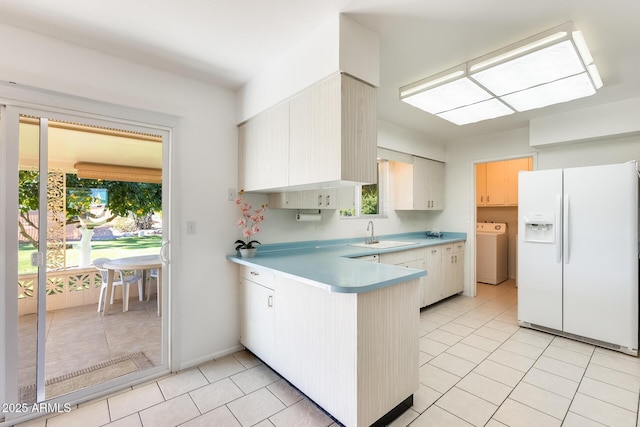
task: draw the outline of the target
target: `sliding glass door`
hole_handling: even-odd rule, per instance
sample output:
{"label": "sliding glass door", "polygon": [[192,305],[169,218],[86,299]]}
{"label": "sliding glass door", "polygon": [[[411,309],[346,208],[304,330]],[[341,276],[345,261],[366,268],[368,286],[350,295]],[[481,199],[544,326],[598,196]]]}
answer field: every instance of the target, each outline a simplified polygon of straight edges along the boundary
{"label": "sliding glass door", "polygon": [[[82,395],[117,386],[168,368],[168,311],[169,298],[158,299],[167,283],[157,283],[159,277],[169,277],[155,270],[116,270],[112,286],[114,298],[107,299],[107,271],[98,269],[107,260],[167,256],[161,253],[168,239],[166,199],[168,188],[162,181],[169,131],[53,112],[7,106],[2,118],[4,143],[12,147],[3,151],[7,165],[6,200],[15,202],[6,206],[7,216],[18,220],[10,234],[17,238],[13,246],[17,253],[7,258],[6,269],[12,269],[5,284],[4,294],[13,300],[6,302],[8,331],[17,331],[15,337],[5,336],[6,343],[16,342],[15,348],[7,348],[5,401],[26,404],[78,400]],[[11,221],[6,221],[5,228],[11,229]]]}

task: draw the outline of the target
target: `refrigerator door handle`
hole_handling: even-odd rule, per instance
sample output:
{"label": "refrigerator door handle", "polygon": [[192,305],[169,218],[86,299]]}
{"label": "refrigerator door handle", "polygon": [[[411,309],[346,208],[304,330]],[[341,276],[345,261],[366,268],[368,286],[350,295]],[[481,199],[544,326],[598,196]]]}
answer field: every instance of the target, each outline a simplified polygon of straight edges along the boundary
{"label": "refrigerator door handle", "polygon": [[568,264],[570,260],[570,235],[569,230],[570,226],[569,221],[569,211],[570,207],[569,200],[569,195],[565,193],[564,197],[563,218],[563,246],[563,259],[565,264]]}
{"label": "refrigerator door handle", "polygon": [[562,252],[563,248],[562,235],[563,224],[562,211],[562,197],[559,193],[556,197],[556,216],[555,239],[555,247],[556,263],[562,263]]}

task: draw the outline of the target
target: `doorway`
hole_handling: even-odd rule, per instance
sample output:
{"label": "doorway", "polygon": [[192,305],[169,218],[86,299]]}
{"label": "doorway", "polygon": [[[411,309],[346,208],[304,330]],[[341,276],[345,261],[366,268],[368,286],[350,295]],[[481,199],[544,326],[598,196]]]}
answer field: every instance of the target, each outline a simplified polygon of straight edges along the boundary
{"label": "doorway", "polygon": [[160,310],[157,294],[168,284],[152,282],[165,275],[122,271],[124,277],[138,274],[139,279],[129,285],[128,308],[124,301],[125,285],[115,287],[115,297],[107,316],[98,310],[98,300],[102,294],[102,276],[93,263],[96,258],[117,258],[160,253],[168,237],[167,186],[162,184],[170,133],[166,130],[57,112],[14,107],[5,107],[2,118],[6,146],[15,147],[5,151],[8,183],[6,200],[17,202],[6,206],[8,235],[17,236],[12,245],[18,252],[7,258],[8,279],[5,283],[7,323],[15,326],[16,335],[5,337],[8,346],[5,373],[16,371],[15,378],[7,374],[5,400],[25,404],[72,401],[168,368],[168,310]]}
{"label": "doorway", "polygon": [[[493,223],[498,226],[491,229],[502,227],[498,232],[504,231],[507,236],[491,236],[487,239],[483,236],[476,236],[476,286],[480,283],[495,285],[506,282],[506,286],[517,286],[517,241],[518,219],[518,172],[533,170],[533,157],[522,157],[486,162],[479,162],[475,164],[476,199],[476,220],[477,224]],[[505,271],[506,275],[499,273]],[[489,244],[485,240],[490,240]]]}

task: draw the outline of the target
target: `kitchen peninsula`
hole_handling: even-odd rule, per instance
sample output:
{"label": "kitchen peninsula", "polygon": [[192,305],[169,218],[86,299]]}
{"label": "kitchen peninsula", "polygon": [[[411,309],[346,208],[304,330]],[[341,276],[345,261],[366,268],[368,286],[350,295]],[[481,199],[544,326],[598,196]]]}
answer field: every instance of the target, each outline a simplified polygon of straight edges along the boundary
{"label": "kitchen peninsula", "polygon": [[429,273],[423,270],[367,261],[357,258],[398,252],[466,240],[464,233],[447,233],[439,239],[427,239],[424,233],[408,233],[381,239],[381,243],[397,243],[393,247],[362,245],[362,240],[342,240],[276,244],[261,246],[255,258],[227,257],[231,261],[241,265],[241,343],[268,365],[346,426],[385,425],[412,405],[414,392],[418,389],[418,358],[420,279]]}

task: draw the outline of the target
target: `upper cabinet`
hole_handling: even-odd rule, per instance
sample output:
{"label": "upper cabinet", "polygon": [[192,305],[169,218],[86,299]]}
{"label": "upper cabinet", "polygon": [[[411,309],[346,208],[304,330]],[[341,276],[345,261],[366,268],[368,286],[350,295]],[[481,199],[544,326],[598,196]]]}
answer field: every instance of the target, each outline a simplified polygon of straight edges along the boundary
{"label": "upper cabinet", "polygon": [[239,177],[238,187],[247,191],[254,191],[264,188],[282,187],[288,185],[289,151],[289,102],[277,106],[241,125],[238,130],[239,138]]}
{"label": "upper cabinet", "polygon": [[518,202],[518,173],[523,170],[525,171],[532,170],[532,157],[511,160],[485,163],[476,165],[476,202],[478,207],[493,206],[517,206]]}
{"label": "upper cabinet", "polygon": [[347,183],[376,183],[377,116],[375,88],[345,74],[337,74],[309,88],[287,101],[251,119],[239,127],[239,187],[247,191],[258,191],[263,192],[337,186]]}
{"label": "upper cabinet", "polygon": [[354,187],[342,187],[335,188],[275,193],[269,193],[268,198],[269,208],[274,209],[334,209],[343,208],[347,209],[355,207],[355,191]]}
{"label": "upper cabinet", "polygon": [[411,156],[411,163],[399,162],[396,161],[392,162],[395,183],[394,188],[396,210],[442,210],[444,207],[444,163],[415,156]]}

